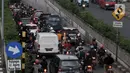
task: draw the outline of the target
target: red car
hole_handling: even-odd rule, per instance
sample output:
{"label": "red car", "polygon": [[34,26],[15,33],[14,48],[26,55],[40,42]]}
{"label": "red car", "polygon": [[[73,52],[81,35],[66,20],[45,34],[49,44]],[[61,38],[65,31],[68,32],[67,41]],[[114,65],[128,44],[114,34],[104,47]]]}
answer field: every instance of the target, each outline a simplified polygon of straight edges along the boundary
{"label": "red car", "polygon": [[32,19],[33,23],[37,24],[38,22],[38,20],[41,14],[43,14],[43,11],[38,11],[34,12],[34,14],[32,15]]}
{"label": "red car", "polygon": [[106,9],[104,10],[110,9],[114,9],[115,8],[115,4],[116,4],[115,0],[99,0],[99,5],[100,7]]}

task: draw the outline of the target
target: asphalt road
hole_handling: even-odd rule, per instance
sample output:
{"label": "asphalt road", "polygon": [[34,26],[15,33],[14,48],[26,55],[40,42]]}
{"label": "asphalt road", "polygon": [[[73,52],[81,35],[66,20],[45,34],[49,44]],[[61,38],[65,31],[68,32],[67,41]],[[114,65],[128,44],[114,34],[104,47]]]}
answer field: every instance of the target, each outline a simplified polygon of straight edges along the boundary
{"label": "asphalt road", "polygon": [[[105,10],[99,7],[99,5],[91,3],[90,2],[90,7],[86,9],[91,13],[91,14],[97,18],[97,19],[102,20],[106,23],[110,25],[114,24],[113,23],[114,20],[115,22],[115,19],[112,15],[112,11],[114,10]],[[125,37],[126,38],[130,38],[130,33],[127,31],[130,31],[130,19],[128,19],[124,17],[121,21],[122,21],[124,25],[123,24],[123,28],[120,29],[121,35]]]}
{"label": "asphalt road", "polygon": [[[45,5],[47,5],[45,4],[45,0],[38,0],[37,3],[35,3],[35,0],[28,0],[28,1],[27,0],[26,1],[28,4],[32,5],[34,7],[39,9],[42,9],[44,11],[48,9]],[[104,73],[104,69],[101,67],[97,66],[96,70],[94,70],[94,73]],[[89,9],[90,12],[92,10],[92,11],[96,11],[98,9],[93,7],[93,6],[90,6],[90,9]],[[119,72],[115,72],[115,73],[119,73]],[[35,4],[37,4],[36,6]],[[101,9],[99,8],[99,10]],[[95,9],[95,10],[93,10],[93,9]],[[95,14],[98,15],[98,14]],[[50,12],[52,12],[50,11]],[[97,16],[97,17],[99,17]],[[49,63],[49,61],[48,62]],[[34,3],[35,3],[35,4]],[[96,5],[95,5],[96,6]],[[92,8],[92,9],[91,9]],[[102,10],[101,10],[102,11]],[[97,13],[97,12],[96,12]],[[108,15],[109,16],[109,15]],[[49,72],[48,72],[49,73]]]}

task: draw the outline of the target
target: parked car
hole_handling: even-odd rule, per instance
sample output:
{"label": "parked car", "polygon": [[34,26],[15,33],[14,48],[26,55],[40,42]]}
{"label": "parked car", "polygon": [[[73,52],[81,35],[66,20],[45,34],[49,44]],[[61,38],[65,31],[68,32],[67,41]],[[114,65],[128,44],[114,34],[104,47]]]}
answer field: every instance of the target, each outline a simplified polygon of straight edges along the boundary
{"label": "parked car", "polygon": [[99,0],[99,5],[100,7],[106,9],[104,10],[110,9],[114,9],[115,8],[115,4],[116,4],[115,0]]}
{"label": "parked car", "polygon": [[77,0],[77,4],[82,7],[89,7],[89,0]]}

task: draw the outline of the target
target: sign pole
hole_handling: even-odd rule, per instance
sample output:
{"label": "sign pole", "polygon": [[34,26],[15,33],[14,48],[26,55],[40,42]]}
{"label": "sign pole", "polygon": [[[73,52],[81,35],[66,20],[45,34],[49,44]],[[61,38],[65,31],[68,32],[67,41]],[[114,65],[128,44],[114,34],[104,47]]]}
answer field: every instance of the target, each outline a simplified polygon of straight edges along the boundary
{"label": "sign pole", "polygon": [[119,42],[119,28],[117,28],[117,35],[116,36],[117,38],[116,43],[117,41],[116,50],[116,63],[118,60],[118,52],[119,46],[118,48]]}

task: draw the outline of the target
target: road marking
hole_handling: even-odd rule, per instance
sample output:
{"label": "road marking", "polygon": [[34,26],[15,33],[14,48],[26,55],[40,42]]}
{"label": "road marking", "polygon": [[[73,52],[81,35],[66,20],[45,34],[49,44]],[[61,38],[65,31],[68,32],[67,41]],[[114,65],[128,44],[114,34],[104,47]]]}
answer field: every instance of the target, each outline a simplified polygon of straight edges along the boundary
{"label": "road marking", "polygon": [[0,72],[0,73],[4,73],[2,72]]}

